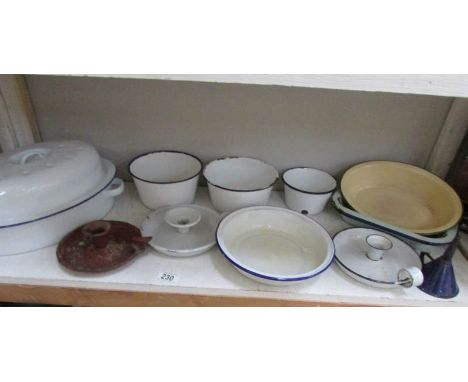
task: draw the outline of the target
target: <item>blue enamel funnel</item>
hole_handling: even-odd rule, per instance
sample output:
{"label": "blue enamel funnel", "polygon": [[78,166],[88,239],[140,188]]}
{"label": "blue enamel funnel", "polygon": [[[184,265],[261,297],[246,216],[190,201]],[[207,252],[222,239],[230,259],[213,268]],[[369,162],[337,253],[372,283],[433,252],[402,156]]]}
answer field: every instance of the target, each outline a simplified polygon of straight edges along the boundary
{"label": "blue enamel funnel", "polygon": [[[457,247],[458,239],[458,234],[456,239],[450,244],[442,256],[434,260],[428,253],[424,252],[421,253],[421,259],[423,263],[422,270],[424,281],[422,285],[417,288],[434,297],[447,299],[455,297],[460,292],[456,281],[452,263],[453,256]],[[431,259],[428,263],[424,264],[425,256]]]}

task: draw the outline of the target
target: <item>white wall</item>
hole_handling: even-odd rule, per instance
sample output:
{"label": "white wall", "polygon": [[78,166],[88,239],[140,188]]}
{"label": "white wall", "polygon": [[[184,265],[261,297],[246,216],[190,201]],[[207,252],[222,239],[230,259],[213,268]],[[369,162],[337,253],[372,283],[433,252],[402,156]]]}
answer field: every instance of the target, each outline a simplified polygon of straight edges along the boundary
{"label": "white wall", "polygon": [[146,151],[162,149],[174,149],[187,151],[198,156],[205,162],[220,156],[239,155],[258,157],[271,163],[281,171],[292,166],[313,166],[337,174],[357,162],[375,159],[396,160],[424,166],[439,132],[451,103],[451,98],[424,96],[247,85],[162,81],[153,80],[28,76],[27,81],[43,139],[81,139],[94,144],[104,156],[115,162],[123,173],[130,158]]}

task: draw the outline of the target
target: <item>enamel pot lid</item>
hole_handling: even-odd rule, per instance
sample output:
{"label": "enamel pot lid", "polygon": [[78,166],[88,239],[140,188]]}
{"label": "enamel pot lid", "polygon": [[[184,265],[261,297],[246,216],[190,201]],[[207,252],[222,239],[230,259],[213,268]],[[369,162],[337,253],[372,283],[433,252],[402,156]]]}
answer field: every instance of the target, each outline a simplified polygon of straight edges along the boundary
{"label": "enamel pot lid", "polygon": [[206,252],[215,245],[215,232],[221,216],[212,209],[192,204],[184,204],[182,205],[162,207],[148,215],[141,225],[141,229],[144,236],[150,236],[153,238],[148,244],[159,252],[169,256],[180,257],[184,257],[195,256]]}
{"label": "enamel pot lid", "polygon": [[0,154],[0,226],[8,226],[40,218],[55,210],[68,206],[96,189],[103,181],[107,174],[106,167],[95,148],[87,143],[76,141],[61,141],[40,143],[18,149],[12,152]]}
{"label": "enamel pot lid", "polygon": [[336,262],[345,273],[363,283],[374,286],[388,288],[401,286],[406,287],[418,286],[422,284],[423,280],[421,269],[422,264],[419,256],[409,245],[393,236],[377,230],[364,228],[350,228],[336,234],[334,238]]}

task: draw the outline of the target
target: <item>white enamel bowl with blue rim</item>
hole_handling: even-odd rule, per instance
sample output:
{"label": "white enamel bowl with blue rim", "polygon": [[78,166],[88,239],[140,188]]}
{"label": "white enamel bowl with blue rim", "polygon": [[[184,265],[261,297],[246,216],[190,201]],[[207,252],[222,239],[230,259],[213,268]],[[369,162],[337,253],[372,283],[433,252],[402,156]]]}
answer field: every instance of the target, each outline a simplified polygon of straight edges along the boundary
{"label": "white enamel bowl with blue rim", "polygon": [[287,209],[263,206],[245,208],[231,213],[222,220],[217,229],[216,238],[219,248],[228,261],[232,263],[239,272],[254,280],[265,284],[276,285],[290,285],[316,277],[328,268],[334,259],[334,244],[328,232],[320,225],[308,217]]}

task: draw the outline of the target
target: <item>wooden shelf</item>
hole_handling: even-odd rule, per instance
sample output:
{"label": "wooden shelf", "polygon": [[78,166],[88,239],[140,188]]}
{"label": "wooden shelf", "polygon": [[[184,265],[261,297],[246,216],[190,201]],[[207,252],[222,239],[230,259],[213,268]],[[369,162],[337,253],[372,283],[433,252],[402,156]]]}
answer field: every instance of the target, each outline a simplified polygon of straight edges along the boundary
{"label": "wooden shelf", "polygon": [[468,97],[468,75],[464,74],[83,74],[78,76],[147,79],[228,83],[270,85],[346,90],[382,92],[414,94],[456,97]]}
{"label": "wooden shelf", "polygon": [[[0,257],[0,301],[65,305],[154,305],[161,306],[188,305],[228,305],[257,306],[261,305],[284,306],[297,305],[304,306],[367,305],[440,306],[468,306],[468,263],[458,252],[454,260],[456,276],[461,290],[459,296],[448,301],[433,298],[416,289],[379,289],[362,285],[345,275],[334,265],[317,278],[296,286],[284,287],[273,287],[257,283],[243,276],[228,263],[216,248],[200,256],[189,258],[174,258],[159,254],[149,249],[126,268],[104,275],[83,275],[66,271],[56,261],[55,246],[22,255]],[[127,184],[125,193],[117,198],[115,206],[106,218],[127,221],[138,226],[149,211],[139,201],[133,184]],[[332,235],[347,226],[331,207],[316,218]],[[196,203],[210,207],[206,189],[202,188],[198,192]],[[284,206],[282,193],[273,192],[271,205]],[[162,281],[160,276],[164,271],[176,275],[173,282]]]}

